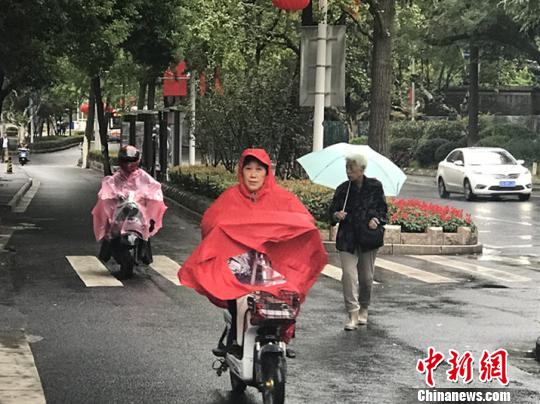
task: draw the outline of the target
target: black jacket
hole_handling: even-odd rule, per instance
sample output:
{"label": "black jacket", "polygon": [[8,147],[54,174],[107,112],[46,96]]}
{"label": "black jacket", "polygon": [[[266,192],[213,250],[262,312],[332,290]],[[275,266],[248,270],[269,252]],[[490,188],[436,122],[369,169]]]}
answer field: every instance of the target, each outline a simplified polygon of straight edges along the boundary
{"label": "black jacket", "polygon": [[[349,195],[345,209],[347,216],[340,224],[336,239],[336,249],[340,251],[346,251],[354,254],[359,246],[362,250],[362,247],[359,242],[359,234],[367,223],[375,216],[383,226],[387,221],[387,206],[382,185],[378,180],[364,176],[362,186],[359,190],[355,183],[351,183]],[[342,210],[350,181],[346,181],[337,187],[329,211],[331,224],[334,225],[338,222],[334,214]]]}

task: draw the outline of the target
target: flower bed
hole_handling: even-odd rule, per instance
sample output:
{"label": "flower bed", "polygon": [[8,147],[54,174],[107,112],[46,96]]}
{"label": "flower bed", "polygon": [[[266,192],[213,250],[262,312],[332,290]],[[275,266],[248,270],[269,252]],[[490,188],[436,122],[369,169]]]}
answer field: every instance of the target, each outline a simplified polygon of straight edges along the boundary
{"label": "flower bed", "polygon": [[418,200],[396,199],[392,199],[389,204],[388,219],[388,224],[401,226],[401,231],[408,233],[425,233],[429,227],[442,227],[443,232],[456,233],[459,227],[469,227],[474,232],[475,226],[472,221],[470,214],[464,214],[462,210],[448,206],[438,205]]}

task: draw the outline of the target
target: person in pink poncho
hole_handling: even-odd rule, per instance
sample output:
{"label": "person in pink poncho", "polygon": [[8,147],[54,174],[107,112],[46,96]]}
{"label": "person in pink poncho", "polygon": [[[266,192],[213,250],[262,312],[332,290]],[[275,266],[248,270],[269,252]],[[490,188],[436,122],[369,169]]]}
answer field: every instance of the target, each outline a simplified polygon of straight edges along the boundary
{"label": "person in pink poncho", "polygon": [[102,261],[108,261],[111,256],[111,241],[121,235],[123,230],[121,222],[113,220],[119,201],[131,198],[137,203],[141,220],[137,221],[138,225],[136,231],[140,234],[144,244],[139,257],[143,263],[148,264],[152,262],[152,258],[149,239],[157,233],[162,226],[163,217],[167,208],[163,201],[163,195],[160,183],[139,167],[140,159],[140,152],[133,146],[128,145],[121,148],[118,156],[120,169],[111,176],[103,178],[96,205],[92,210],[93,220],[93,227],[96,240],[102,242],[99,257]]}

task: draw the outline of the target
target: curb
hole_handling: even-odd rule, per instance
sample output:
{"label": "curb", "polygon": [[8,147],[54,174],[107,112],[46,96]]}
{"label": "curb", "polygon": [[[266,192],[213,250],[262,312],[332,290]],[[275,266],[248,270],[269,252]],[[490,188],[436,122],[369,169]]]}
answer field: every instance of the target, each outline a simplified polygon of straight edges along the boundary
{"label": "curb", "polygon": [[28,178],[25,184],[20,188],[7,205],[12,210],[14,209],[26,193],[30,188],[32,186],[33,182],[32,178],[28,177]]}
{"label": "curb", "polygon": [[49,153],[66,150],[72,148],[81,146],[80,145],[80,143],[75,143],[77,144],[73,144],[51,148],[33,150],[31,148],[30,151],[33,154]]}
{"label": "curb", "polygon": [[[458,255],[477,254],[482,253],[483,248],[483,244],[479,243],[474,245],[424,245],[402,244],[386,244],[378,250],[378,254],[381,255]],[[323,241],[323,245],[328,253],[336,253],[335,242],[333,241]]]}

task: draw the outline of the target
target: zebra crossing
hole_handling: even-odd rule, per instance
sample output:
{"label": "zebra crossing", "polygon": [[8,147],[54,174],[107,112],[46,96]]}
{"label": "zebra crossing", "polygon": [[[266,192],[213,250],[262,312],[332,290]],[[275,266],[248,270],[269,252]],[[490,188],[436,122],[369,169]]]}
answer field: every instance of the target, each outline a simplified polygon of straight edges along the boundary
{"label": "zebra crossing", "polygon": [[[410,255],[401,257],[378,257],[374,263],[378,271],[387,271],[394,274],[422,284],[453,284],[461,282],[465,279],[470,280],[471,275],[480,280],[509,284],[523,284],[529,282],[533,279],[520,273],[515,273],[516,266],[505,266],[505,262],[495,261],[495,267],[478,264],[477,260],[455,257],[432,255]],[[108,268],[94,256],[65,256],[72,268],[77,274],[86,287],[121,287],[125,285],[114,276]],[[165,255],[156,255],[150,268],[173,285],[182,286],[179,281],[177,275],[180,264]],[[336,280],[341,281],[342,269],[338,266],[329,264],[322,270],[322,275]],[[531,269],[530,265],[523,265],[522,270]]]}

